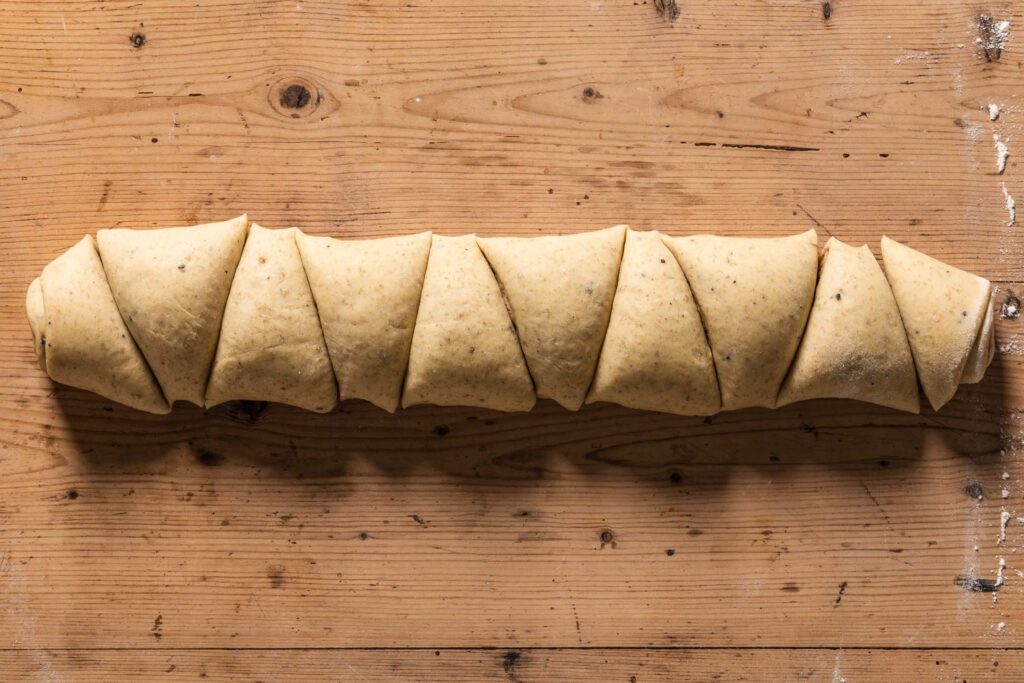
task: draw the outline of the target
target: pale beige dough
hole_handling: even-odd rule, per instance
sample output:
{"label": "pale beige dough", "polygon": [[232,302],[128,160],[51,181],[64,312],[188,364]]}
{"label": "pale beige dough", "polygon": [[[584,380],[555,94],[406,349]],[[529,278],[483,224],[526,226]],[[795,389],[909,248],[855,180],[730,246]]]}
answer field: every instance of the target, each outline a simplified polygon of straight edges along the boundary
{"label": "pale beige dough", "polygon": [[426,269],[417,319],[413,335],[408,368],[402,399],[403,406],[427,403],[445,406],[473,406],[508,411],[527,411],[534,405],[536,396],[513,326],[495,278],[473,235],[446,237],[434,235]]}
{"label": "pale beige dough", "polygon": [[720,409],[720,398],[713,360],[696,306],[681,268],[656,231],[640,232],[628,230],[609,322],[594,381],[586,402],[607,401],[633,408],[687,415],[712,415]]}
{"label": "pale beige dough", "polygon": [[921,385],[932,407],[937,410],[952,398],[961,382],[977,381],[992,358],[992,289],[988,280],[943,263],[884,236],[881,245],[885,270],[906,329]]}
{"label": "pale beige dough", "polygon": [[217,344],[224,307],[248,229],[248,218],[244,215],[227,221],[205,225],[147,230],[119,229],[100,230],[97,236],[98,248],[110,287],[123,319],[153,371],[169,402],[184,400],[203,406],[207,380]]}
{"label": "pale beige dough", "polygon": [[551,399],[571,410],[580,409],[592,380],[609,318],[623,246],[625,227],[621,225],[603,230],[564,236],[479,238],[478,242],[506,296],[530,374],[535,384],[538,397]]}
{"label": "pale beige dough", "polygon": [[220,337],[206,394],[206,405],[211,406],[230,400],[262,400],[289,404],[317,412],[329,412],[337,402],[337,388],[314,302],[295,241],[296,229],[270,230],[253,223],[231,286],[224,312]]}
{"label": "pale beige dough", "polygon": [[295,236],[315,301],[328,350],[338,383],[340,399],[362,398],[393,413],[399,404],[431,241],[430,233],[371,240],[345,240],[300,234]]}
{"label": "pale beige dough", "polygon": [[879,265],[867,246],[855,248],[831,238],[826,246],[816,293],[803,339],[778,400],[780,406],[799,401],[822,398],[843,398],[860,400],[915,413],[919,411],[918,390],[913,361],[896,302]]}
{"label": "pale beige dough", "polygon": [[703,235],[687,237],[665,237],[665,241],[682,267],[702,316],[715,362],[723,410],[755,406],[774,407],[779,389],[798,346],[814,295],[818,261],[817,234],[812,231],[784,238],[750,238]]}
{"label": "pale beige dough", "polygon": [[28,288],[26,305],[35,343],[37,358],[54,381],[87,390],[128,406],[151,413],[168,413],[170,407],[124,323],[112,295],[92,236],[87,236],[45,267],[42,274]]}

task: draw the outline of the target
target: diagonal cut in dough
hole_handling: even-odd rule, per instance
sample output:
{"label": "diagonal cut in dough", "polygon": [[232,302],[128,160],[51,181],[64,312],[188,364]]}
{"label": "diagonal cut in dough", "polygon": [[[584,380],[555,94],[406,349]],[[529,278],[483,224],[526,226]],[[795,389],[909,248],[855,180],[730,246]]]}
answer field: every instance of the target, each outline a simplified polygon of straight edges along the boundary
{"label": "diagonal cut in dough", "polygon": [[337,402],[337,388],[321,330],[315,305],[295,242],[296,229],[270,230],[253,223],[238,266],[224,312],[220,337],[206,394],[207,407],[231,400],[257,400],[284,403],[318,412],[329,412]]}
{"label": "diagonal cut in dough", "polygon": [[831,237],[825,248],[818,286],[803,339],[778,400],[780,406],[799,401],[821,398],[843,398],[860,400],[915,413],[919,412],[918,388],[910,349],[896,302],[878,263],[867,246],[854,248]]}
{"label": "diagonal cut in dough", "polygon": [[475,406],[507,411],[528,411],[535,403],[535,394],[512,323],[493,274],[473,235],[446,237],[433,235],[412,342],[402,401],[404,407],[424,403],[446,406]]}
{"label": "diagonal cut in dough", "polygon": [[628,230],[609,323],[593,384],[586,402],[606,401],[633,408],[686,415],[712,415],[720,409],[720,398],[713,360],[697,308],[682,270],[657,231],[640,232]]}
{"label": "diagonal cut in dough", "polygon": [[904,323],[921,385],[933,409],[938,410],[952,398],[961,382],[977,381],[991,359],[993,350],[992,327],[992,287],[988,280],[943,263],[887,237],[882,237],[881,247],[886,275],[891,286]]}
{"label": "diagonal cut in dough", "polygon": [[205,225],[148,230],[116,229],[99,230],[97,237],[98,248],[112,293],[125,322],[171,404],[179,399],[203,406],[206,385],[217,344],[225,304],[246,237],[249,219],[244,215],[227,221]]}
{"label": "diagonal cut in dough", "polygon": [[163,414],[170,411],[170,407],[125,324],[111,293],[93,238],[88,235],[45,267],[41,276],[32,282],[27,293],[26,305],[38,360],[53,380],[93,392],[112,400],[147,412]]}
{"label": "diagonal cut in dough", "polygon": [[340,400],[355,398],[364,399],[390,412],[394,412],[399,404],[431,241],[430,233],[370,240],[342,240],[329,237],[311,236],[298,232],[296,239],[317,309],[330,357],[338,383]]}
{"label": "diagonal cut in dough", "polygon": [[729,410],[755,406],[774,407],[779,389],[798,346],[814,295],[818,264],[817,235],[811,230],[800,234],[782,238],[751,238],[704,235],[685,237],[664,237],[665,242],[682,267],[702,316],[715,363],[723,409]]}
{"label": "diagonal cut in dough", "polygon": [[592,380],[609,318],[623,247],[625,226],[619,225],[608,229],[564,236],[478,238],[479,245],[495,274],[505,294],[530,374],[535,384],[538,397],[552,399],[567,409],[579,410]]}

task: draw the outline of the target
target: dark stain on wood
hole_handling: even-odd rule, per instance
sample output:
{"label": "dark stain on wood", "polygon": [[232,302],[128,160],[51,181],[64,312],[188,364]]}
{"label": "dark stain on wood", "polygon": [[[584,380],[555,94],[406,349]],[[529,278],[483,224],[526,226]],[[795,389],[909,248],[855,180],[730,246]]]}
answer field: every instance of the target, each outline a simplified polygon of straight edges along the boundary
{"label": "dark stain on wood", "polygon": [[832,606],[837,607],[840,605],[848,585],[848,581],[843,581],[839,584],[838,593]]}
{"label": "dark stain on wood", "polygon": [[597,89],[591,86],[586,86],[582,92],[581,99],[585,102],[593,102],[604,97]]}
{"label": "dark stain on wood", "polygon": [[1005,37],[1000,34],[998,24],[991,15],[983,13],[978,15],[977,22],[978,36],[977,43],[982,49],[986,61],[991,62],[999,61],[1001,57]]}
{"label": "dark stain on wood", "polygon": [[959,586],[969,592],[998,592],[1001,587],[995,580],[970,576],[965,576],[961,575],[954,578],[954,584]]}
{"label": "dark stain on wood", "polygon": [[822,10],[823,18],[827,21],[831,19],[833,12],[833,8],[831,3],[827,0],[822,3]]}
{"label": "dark stain on wood", "polygon": [[151,629],[151,634],[156,640],[160,640],[162,637],[162,615],[158,614],[155,619],[153,625]]}
{"label": "dark stain on wood", "polygon": [[522,656],[520,652],[516,650],[510,650],[503,655],[502,660],[503,669],[510,679],[514,679],[516,675],[516,668]]}
{"label": "dark stain on wood", "polygon": [[1000,314],[1003,319],[1010,319],[1014,320],[1020,318],[1020,300],[1018,297],[1011,293],[1007,297],[1001,307]]}
{"label": "dark stain on wood", "polygon": [[266,575],[269,580],[272,589],[280,589],[284,584],[284,574],[285,570],[282,565],[275,564],[273,565],[269,565],[266,570]]}
{"label": "dark stain on wood", "polygon": [[215,467],[221,465],[223,461],[223,457],[214,452],[200,449],[196,454],[196,459],[199,464],[206,467]]}
{"label": "dark stain on wood", "polygon": [[667,19],[670,22],[674,22],[680,17],[680,10],[676,0],[653,0],[653,4],[655,8],[663,18]]}
{"label": "dark stain on wood", "polygon": [[799,586],[794,582],[785,582],[782,587],[781,590],[785,592],[799,592],[800,590]]}
{"label": "dark stain on wood", "polygon": [[983,488],[980,483],[976,481],[972,481],[965,486],[964,489],[965,494],[972,499],[980,501],[984,498]]}
{"label": "dark stain on wood", "polygon": [[132,46],[137,49],[141,48],[145,45],[146,41],[146,36],[142,33],[137,32],[132,34],[129,39]]}

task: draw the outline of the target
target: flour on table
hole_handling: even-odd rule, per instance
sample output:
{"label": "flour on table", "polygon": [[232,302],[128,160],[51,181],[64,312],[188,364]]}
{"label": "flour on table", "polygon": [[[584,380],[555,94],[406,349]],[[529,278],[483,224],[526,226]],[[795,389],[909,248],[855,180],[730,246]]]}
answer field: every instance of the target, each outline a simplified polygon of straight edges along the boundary
{"label": "flour on table", "polygon": [[994,103],[988,103],[988,110],[989,120],[994,122],[999,118],[1000,112],[1000,106]]}
{"label": "flour on table", "polygon": [[1005,204],[1008,215],[1007,227],[1013,227],[1016,223],[1016,212],[1015,201],[1014,199],[1007,189],[1005,183],[1001,183],[1001,189],[1005,199]]}
{"label": "flour on table", "polygon": [[1007,146],[1007,143],[999,139],[998,133],[992,133],[992,142],[995,146],[995,169],[1000,176],[1007,168],[1007,161],[1010,157],[1010,147]]}

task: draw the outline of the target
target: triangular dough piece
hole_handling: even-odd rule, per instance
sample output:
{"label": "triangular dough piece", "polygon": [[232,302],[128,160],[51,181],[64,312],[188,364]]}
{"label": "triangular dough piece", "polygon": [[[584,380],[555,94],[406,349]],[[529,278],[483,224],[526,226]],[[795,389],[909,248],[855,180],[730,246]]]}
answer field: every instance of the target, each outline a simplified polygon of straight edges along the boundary
{"label": "triangular dough piece", "polygon": [[227,221],[197,226],[146,230],[116,229],[100,230],[97,236],[98,248],[112,293],[125,322],[171,404],[179,399],[203,406],[205,389],[219,334],[221,319],[233,276],[245,241],[248,223],[245,215]]}
{"label": "triangular dough piece", "polygon": [[89,391],[137,409],[153,413],[168,413],[170,408],[144,359],[124,323],[111,293],[92,236],[87,236],[45,267],[41,276],[30,285],[27,295],[26,306],[36,344],[37,357],[53,380]]}
{"label": "triangular dough piece", "polygon": [[206,405],[211,406],[230,400],[252,400],[285,403],[317,412],[329,412],[337,402],[337,388],[313,299],[295,241],[296,229],[269,230],[253,223],[238,266],[224,312],[221,333],[206,394]]}
{"label": "triangular dough piece", "polygon": [[803,400],[823,398],[843,398],[860,400],[915,413],[919,411],[918,389],[911,352],[895,300],[880,267],[867,246],[853,248],[833,238],[826,245],[819,281],[804,337],[778,400],[780,406]]}
{"label": "triangular dough piece", "polygon": [[593,384],[586,402],[607,401],[633,408],[687,415],[712,415],[720,409],[720,398],[713,360],[695,302],[681,268],[656,231],[639,232],[628,230],[609,323]]}
{"label": "triangular dough piece", "polygon": [[552,399],[569,410],[579,410],[592,380],[609,318],[623,246],[625,226],[620,225],[608,229],[565,236],[479,238],[478,242],[505,293],[527,364],[539,397]]}
{"label": "triangular dough piece", "polygon": [[431,240],[430,232],[406,236],[369,240],[341,240],[328,237],[308,236],[299,232],[296,238],[315,301],[328,350],[336,376],[341,400],[355,398],[364,399],[390,412],[394,412],[399,403]]}
{"label": "triangular dough piece", "polygon": [[962,375],[960,379],[960,384],[973,384],[981,381],[995,354],[994,326],[995,322],[995,288],[992,288],[988,309],[980,330],[967,361]]}
{"label": "triangular dough piece", "polygon": [[528,411],[535,404],[535,394],[512,323],[493,274],[477,244],[475,236],[447,237],[434,235],[425,275],[420,304],[412,341],[409,363],[402,401],[404,406],[426,403],[445,406],[473,406],[508,411]]}
{"label": "triangular dough piece", "polygon": [[800,341],[814,294],[818,262],[817,235],[812,231],[784,238],[749,238],[702,235],[687,237],[666,237],[665,241],[682,267],[702,316],[715,362],[722,400],[722,408],[727,410],[754,406],[774,407],[778,391]]}
{"label": "triangular dough piece", "polygon": [[[952,398],[961,382],[969,359],[983,329],[986,317],[991,309],[992,288],[988,280],[948,265],[884,236],[881,244],[886,276],[891,286],[905,326],[921,385],[932,407],[937,410]],[[977,367],[992,358],[975,352],[970,375],[978,374]]]}

